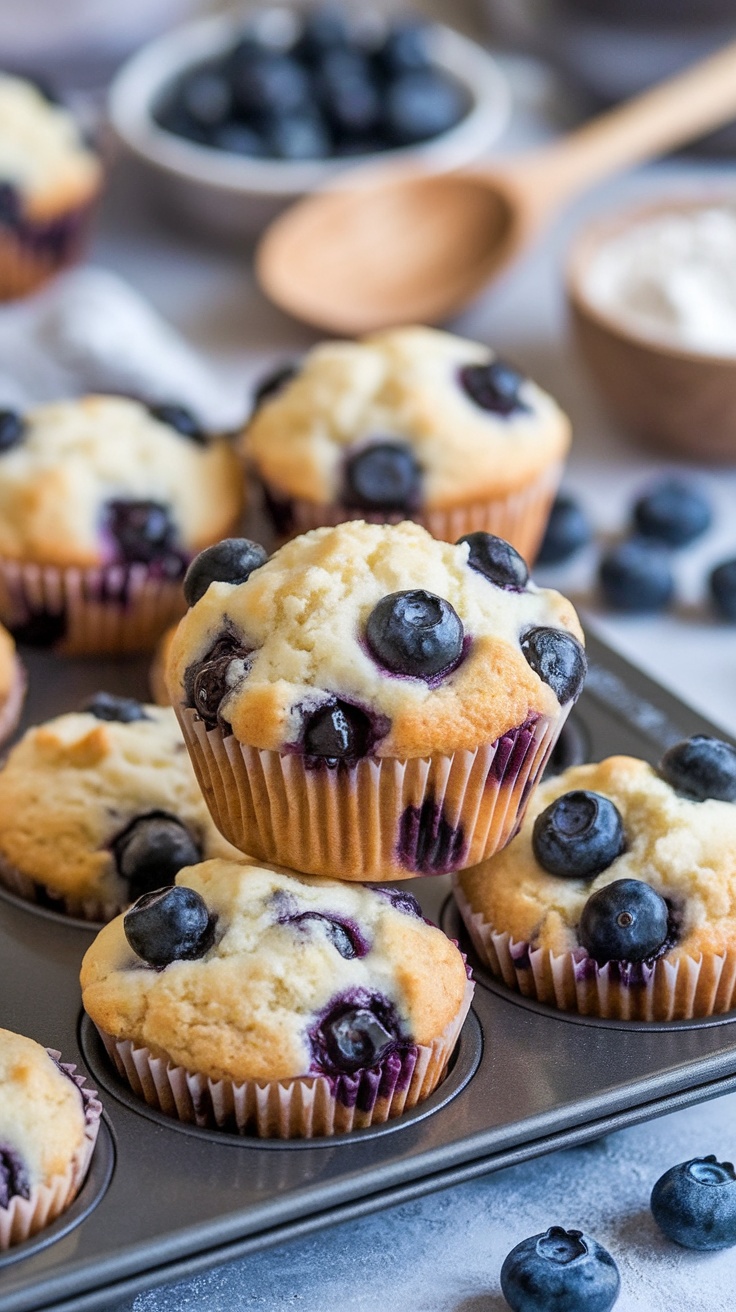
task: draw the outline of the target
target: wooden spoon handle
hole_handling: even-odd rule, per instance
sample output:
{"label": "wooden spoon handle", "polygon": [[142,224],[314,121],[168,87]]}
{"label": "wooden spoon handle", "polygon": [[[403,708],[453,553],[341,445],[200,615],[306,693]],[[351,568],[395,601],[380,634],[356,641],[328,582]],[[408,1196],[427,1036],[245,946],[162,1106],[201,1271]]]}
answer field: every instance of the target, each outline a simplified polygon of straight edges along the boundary
{"label": "wooden spoon handle", "polygon": [[694,139],[736,117],[736,42],[732,42],[711,56],[618,107],[597,117],[556,143],[506,166],[503,170],[524,193],[526,199],[540,215],[602,179],[624,168],[638,164]]}

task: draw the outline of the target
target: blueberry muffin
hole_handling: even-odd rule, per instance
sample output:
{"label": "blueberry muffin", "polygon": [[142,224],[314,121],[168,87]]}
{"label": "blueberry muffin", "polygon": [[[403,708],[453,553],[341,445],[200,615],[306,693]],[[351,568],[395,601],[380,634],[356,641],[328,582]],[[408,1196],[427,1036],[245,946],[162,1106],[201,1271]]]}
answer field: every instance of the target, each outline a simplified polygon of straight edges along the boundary
{"label": "blueberry muffin", "polygon": [[354,1129],[388,1119],[427,1097],[441,1080],[468,1008],[472,991],[460,951],[441,931],[423,919],[418,903],[410,894],[303,876],[248,860],[212,860],[180,872],[174,887],[148,895],[103,929],[84,957],[81,975],[84,1006],[101,1033],[114,1062],[138,1095],[172,1116],[266,1137],[305,1137]]}
{"label": "blueberry muffin", "polygon": [[534,586],[523,560],[505,541],[477,533],[453,545],[436,540],[413,521],[391,526],[352,521],[311,532],[287,544],[267,561],[263,549],[242,539],[225,542],[198,557],[186,575],[185,592],[191,608],[177,631],[169,657],[168,686],[208,805],[219,828],[238,848],[309,873],[348,879],[384,880],[443,872],[473,864],[507,842],[584,679],[585,658],[576,614],[563,596]]}
{"label": "blueberry muffin", "polygon": [[631,757],[611,757],[601,763],[574,767],[538,788],[519,834],[502,853],[458,876],[455,895],[476,948],[486,964],[512,988],[566,1010],[639,1020],[667,1020],[721,1013],[733,1008],[736,985],[736,748],[713,738],[698,736],[668,749],[658,769]]}
{"label": "blueberry muffin", "polygon": [[483,345],[427,328],[412,327],[385,332],[354,342],[329,342],[316,346],[293,370],[281,370],[258,389],[255,412],[244,436],[244,450],[264,490],[266,505],[281,537],[354,518],[384,522],[415,518],[436,537],[453,542],[464,533],[482,530],[507,539],[529,561],[534,560],[570,443],[570,423],[552,398]]}
{"label": "blueberry muffin", "polygon": [[183,609],[180,581],[192,556],[233,528],[243,509],[238,457],[225,439],[208,439],[188,410],[172,405],[148,407],[134,400],[112,396],[91,396],[41,406],[24,415],[0,410],[0,617],[20,640],[56,648],[67,654],[114,653],[148,649]]}
{"label": "blueberry muffin", "polygon": [[0,773],[0,880],[17,895],[68,914],[94,920],[109,919],[143,893],[172,881],[179,868],[207,857],[234,855],[233,850],[215,829],[201,795],[173,711],[99,693],[83,712],[66,714],[28,730],[11,751]]}
{"label": "blueberry muffin", "polygon": [[24,669],[17,655],[14,640],[8,631],[0,624],[0,747],[14,733],[19,721],[25,696],[27,681]]}
{"label": "blueberry muffin", "polygon": [[71,114],[46,96],[35,84],[21,78],[0,72],[0,300],[21,296],[43,284],[49,277],[79,258],[94,204],[102,185],[102,168],[98,156],[85,141]]}
{"label": "blueberry muffin", "polygon": [[72,1202],[84,1180],[96,1138],[101,1107],[91,1090],[85,1087],[83,1078],[75,1075],[75,1067],[61,1064],[56,1055],[31,1039],[0,1028],[0,1251],[26,1239],[51,1222]]}

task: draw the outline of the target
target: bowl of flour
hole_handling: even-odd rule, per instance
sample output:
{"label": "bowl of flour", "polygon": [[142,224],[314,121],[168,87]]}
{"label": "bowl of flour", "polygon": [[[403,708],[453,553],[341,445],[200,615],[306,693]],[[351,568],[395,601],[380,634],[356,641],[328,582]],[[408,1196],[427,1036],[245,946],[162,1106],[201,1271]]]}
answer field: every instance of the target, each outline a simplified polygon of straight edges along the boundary
{"label": "bowl of flour", "polygon": [[736,462],[736,191],[722,196],[666,200],[589,225],[575,242],[568,265],[567,290],[577,345],[609,407],[631,433],[677,453],[698,459]]}

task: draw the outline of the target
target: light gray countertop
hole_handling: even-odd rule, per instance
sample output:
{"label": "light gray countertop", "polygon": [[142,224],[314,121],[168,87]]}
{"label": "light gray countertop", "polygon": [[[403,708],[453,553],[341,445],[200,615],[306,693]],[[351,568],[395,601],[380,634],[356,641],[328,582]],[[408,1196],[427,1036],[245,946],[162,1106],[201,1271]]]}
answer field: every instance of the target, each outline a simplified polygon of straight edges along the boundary
{"label": "light gray countertop", "polygon": [[[499,1292],[499,1271],[505,1253],[521,1239],[554,1223],[586,1229],[613,1251],[622,1274],[621,1312],[719,1311],[734,1308],[736,1251],[713,1255],[687,1253],[660,1239],[648,1212],[648,1195],[657,1176],[672,1163],[710,1152],[731,1160],[736,1154],[736,1099],[735,1095],[615,1134],[588,1147],[559,1153],[222,1268],[178,1287],[146,1293],[117,1312],[202,1312],[297,1308],[304,1312],[375,1312],[402,1307],[411,1312],[496,1312],[506,1306]],[[515,360],[558,397],[573,418],[576,439],[566,484],[581,494],[602,533],[622,529],[631,494],[668,463],[630,443],[604,415],[572,351],[565,326],[560,267],[569,240],[584,218],[654,192],[678,193],[736,181],[734,166],[680,159],[608,185],[570,211],[513,274],[452,325],[458,331],[486,341]],[[109,204],[94,258],[125,275],[230,378],[242,378],[243,387],[271,361],[298,353],[314,340],[312,332],[282,316],[259,297],[244,259],[199,247],[143,217],[123,190]],[[736,555],[736,471],[692,468],[686,472],[710,491],[717,509],[717,525],[677,566],[682,601],[671,615],[654,619],[609,618],[598,613],[588,590],[593,552],[570,568],[537,576],[567,591],[587,609],[586,621],[624,654],[730,732],[736,734],[736,631],[709,618],[703,603],[706,568],[728,554]],[[549,129],[529,102],[515,120],[511,143],[537,138]]]}

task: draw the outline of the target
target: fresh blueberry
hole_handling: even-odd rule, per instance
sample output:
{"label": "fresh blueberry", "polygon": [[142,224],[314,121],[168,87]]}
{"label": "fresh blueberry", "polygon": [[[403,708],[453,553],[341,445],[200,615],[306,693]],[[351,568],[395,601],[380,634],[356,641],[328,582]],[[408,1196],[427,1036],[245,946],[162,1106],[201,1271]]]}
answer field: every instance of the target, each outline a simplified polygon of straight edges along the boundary
{"label": "fresh blueberry", "polygon": [[230,114],[232,106],[232,92],[227,80],[222,74],[206,69],[194,72],[186,78],[180,89],[180,102],[185,111],[195,123],[207,129],[213,128],[225,123]]}
{"label": "fresh blueberry", "polygon": [[201,662],[189,667],[185,676],[185,682],[188,704],[196,710],[208,729],[218,726],[221,702],[247,674],[249,654],[233,635],[226,635],[219,638]]}
{"label": "fresh blueberry", "polygon": [[423,919],[423,913],[417,898],[411,893],[401,890],[377,888],[373,886],[366,887],[372,887],[377,894],[388,900],[395,909],[414,918]]}
{"label": "fresh blueberry", "polygon": [[520,389],[524,382],[524,376],[509,364],[499,359],[495,359],[488,363],[464,366],[459,372],[460,383],[466,393],[477,406],[486,411],[506,417],[516,412],[528,410],[528,406],[521,400]]}
{"label": "fresh blueberry", "polygon": [[599,582],[603,598],[607,605],[618,611],[644,614],[664,610],[674,597],[674,582],[668,551],[659,544],[639,539],[630,539],[614,546],[603,555],[599,567]]}
{"label": "fresh blueberry", "polygon": [[370,66],[366,57],[356,50],[337,50],[327,55],[320,65],[317,81],[317,90],[321,106],[338,138],[363,137],[371,133],[379,123],[381,112],[381,97],[377,86],[372,79]]}
{"label": "fresh blueberry", "polygon": [[0,409],[0,455],[20,444],[24,438],[25,426],[23,418],[15,411],[8,409]]}
{"label": "fresh blueberry", "polygon": [[420,498],[421,470],[410,447],[401,442],[381,441],[363,448],[348,458],[345,469],[345,501],[349,506],[370,510],[390,512],[407,512],[417,509]]}
{"label": "fresh blueberry", "polygon": [[271,151],[276,158],[293,160],[322,159],[330,156],[332,143],[326,124],[316,109],[280,115],[273,119],[267,130],[267,137]]}
{"label": "fresh blueberry", "polygon": [[629,962],[640,962],[652,957],[659,952],[667,940],[669,915],[666,902],[651,886],[639,880],[627,878],[614,881],[591,895],[582,911],[579,928],[579,938],[589,955],[600,964],[613,960]]}
{"label": "fresh blueberry", "polygon": [[736,1245],[736,1173],[731,1162],[719,1163],[713,1154],[678,1164],[664,1173],[652,1189],[650,1204],[654,1220],[668,1238],[686,1248],[704,1251],[719,1250]]}
{"label": "fresh blueberry", "polygon": [[228,122],[212,131],[209,138],[210,144],[217,149],[231,154],[256,158],[262,158],[268,155],[267,145],[261,132],[252,126],[237,122]]}
{"label": "fresh blueberry", "polygon": [[492,583],[507,590],[523,591],[529,581],[529,570],[522,556],[507,542],[503,539],[482,531],[477,531],[460,537],[458,544],[467,543],[470,547],[468,564]]}
{"label": "fresh blueberry", "polygon": [[594,792],[583,790],[573,790],[559,797],[535,818],[532,845],[537,862],[548,872],[562,878],[590,879],[611,865],[625,849],[625,836],[621,814],[609,799]]}
{"label": "fresh blueberry", "polygon": [[467,95],[460,84],[434,69],[405,72],[394,79],[386,88],[384,106],[386,131],[391,141],[398,146],[408,145],[434,137],[451,129],[465,116],[468,108]]}
{"label": "fresh blueberry", "polygon": [[267,374],[255,387],[253,398],[254,411],[265,401],[270,399],[280,393],[296,376],[298,372],[298,365],[294,363],[289,363],[279,366]]}
{"label": "fresh blueberry", "polygon": [[187,827],[174,817],[160,811],[136,818],[115,840],[112,846],[118,871],[121,877],[128,881],[132,899],[172,883],[181,869],[198,863],[202,858],[202,847]]}
{"label": "fresh blueberry", "polygon": [[668,749],[662,758],[659,769],[665,780],[676,790],[692,800],[701,801],[712,799],[727,802],[736,802],[736,748],[727,742],[705,735],[695,735]]}
{"label": "fresh blueberry", "polygon": [[232,86],[238,110],[245,115],[284,114],[297,113],[308,105],[311,91],[309,76],[296,60],[287,55],[274,52],[261,51],[258,55],[248,60],[243,60],[234,75]]}
{"label": "fresh blueberry", "polygon": [[125,914],[123,924],[126,939],[136,955],[152,967],[163,968],[178,960],[194,960],[203,957],[214,941],[215,918],[210,916],[204,900],[195,890],[185,886],[174,885],[144,894]]}
{"label": "fresh blueberry", "polygon": [[535,1235],[521,1242],[506,1256],[501,1271],[501,1288],[512,1312],[609,1312],[617,1300],[620,1288],[620,1278],[616,1264],[608,1252],[596,1241],[578,1230],[552,1226],[546,1233]]}
{"label": "fresh blueberry", "polygon": [[578,502],[570,494],[560,493],[553,504],[543,540],[535,562],[541,565],[554,565],[563,563],[591,541],[592,531],[588,518]]}
{"label": "fresh blueberry", "polygon": [[367,716],[357,708],[340,700],[333,700],[313,712],[306,721],[303,738],[303,750],[305,755],[335,760],[344,759],[356,759],[366,755],[371,739],[371,727]]}
{"label": "fresh blueberry", "polygon": [[427,679],[449,671],[456,665],[462,655],[464,639],[463,625],[455,610],[446,600],[427,591],[418,589],[390,594],[380,600],[369,616],[366,627],[366,637],[370,650],[378,662],[391,672],[407,676]]}
{"label": "fresh blueberry", "polygon": [[521,637],[521,650],[530,666],[543,682],[552,689],[561,706],[576,700],[582,689],[587,671],[587,661],[584,649],[581,644],[573,635],[561,630],[539,626],[528,629]]}
{"label": "fresh blueberry", "polygon": [[184,562],[177,550],[177,534],[167,505],[153,501],[110,501],[108,505],[108,528],[118,546],[122,560],[128,563],[144,563],[165,562],[167,574],[173,577],[181,576],[184,569]]}
{"label": "fresh blueberry", "polygon": [[308,64],[320,59],[328,52],[338,50],[347,47],[349,36],[344,12],[338,7],[325,6],[313,11],[305,16],[301,34],[294,50],[294,54]]}
{"label": "fresh blueberry", "polygon": [[635,502],[633,508],[633,520],[636,530],[641,536],[654,539],[671,547],[680,547],[697,539],[711,526],[712,512],[710,504],[701,493],[677,479],[668,478],[652,488]]}
{"label": "fresh blueberry", "polygon": [[187,570],[183,583],[183,590],[188,606],[192,607],[204,596],[212,582],[219,581],[234,584],[244,583],[254,571],[262,566],[268,558],[267,553],[261,545],[245,538],[227,538],[206,549],[194,558]]}
{"label": "fresh blueberry", "polygon": [[353,923],[336,917],[308,911],[287,917],[283,923],[300,924],[307,922],[317,922],[322,926],[330,941],[341,956],[347,960],[364,957],[370,949],[370,945]]}
{"label": "fresh blueberry", "polygon": [[201,145],[209,143],[209,132],[200,124],[194,122],[186,112],[180,101],[178,91],[164,98],[154,109],[153,114],[155,123],[167,132]]}
{"label": "fresh blueberry", "polygon": [[6,181],[0,181],[0,225],[13,228],[18,226],[22,219],[22,202],[19,192],[14,185]]}
{"label": "fresh blueberry", "polygon": [[96,694],[84,704],[83,710],[99,720],[111,722],[130,723],[151,719],[142,705],[137,699],[122,697],[102,691]]}
{"label": "fresh blueberry", "polygon": [[428,69],[431,63],[429,55],[428,27],[423,21],[414,19],[403,19],[394,24],[387,34],[375,57],[377,66],[390,77],[403,73]]}
{"label": "fresh blueberry", "polygon": [[731,622],[736,621],[736,559],[731,559],[721,563],[712,570],[709,576],[708,583],[710,595],[715,609],[721,617]]}
{"label": "fresh blueberry", "polygon": [[0,1209],[8,1207],[12,1197],[20,1197],[26,1199],[30,1198],[30,1182],[25,1164],[17,1151],[8,1145],[0,1144]]}
{"label": "fresh blueberry", "polygon": [[207,445],[207,437],[201,425],[189,409],[182,405],[175,403],[157,403],[149,406],[149,411],[153,418],[200,445]]}
{"label": "fresh blueberry", "polygon": [[321,1030],[325,1051],[324,1066],[336,1072],[352,1073],[358,1070],[374,1066],[395,1045],[395,1035],[382,1018],[370,1007],[339,1004],[322,1023]]}

